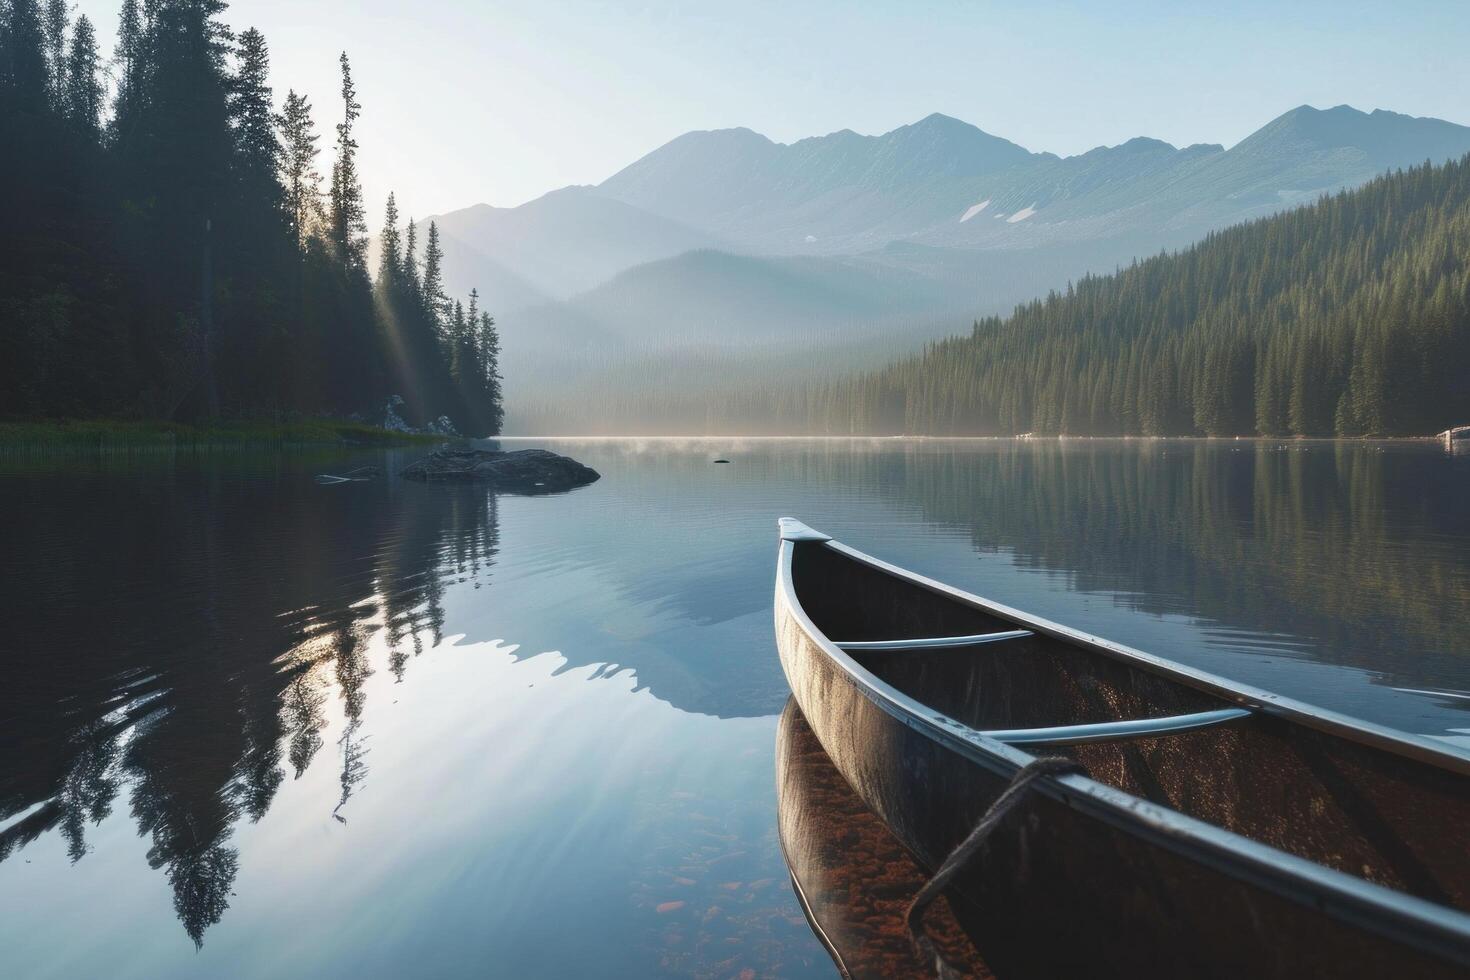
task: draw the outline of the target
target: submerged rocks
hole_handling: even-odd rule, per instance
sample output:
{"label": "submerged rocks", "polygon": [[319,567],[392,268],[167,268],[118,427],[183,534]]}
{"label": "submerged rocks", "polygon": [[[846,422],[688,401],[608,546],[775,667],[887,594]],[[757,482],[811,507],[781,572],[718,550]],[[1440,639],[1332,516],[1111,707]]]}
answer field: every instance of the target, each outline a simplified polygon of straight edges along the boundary
{"label": "submerged rocks", "polygon": [[564,492],[595,482],[601,477],[596,471],[570,458],[545,450],[491,451],[461,446],[447,446],[439,449],[405,468],[401,473],[404,478],[427,482],[470,482],[483,483],[503,492],[533,494]]}

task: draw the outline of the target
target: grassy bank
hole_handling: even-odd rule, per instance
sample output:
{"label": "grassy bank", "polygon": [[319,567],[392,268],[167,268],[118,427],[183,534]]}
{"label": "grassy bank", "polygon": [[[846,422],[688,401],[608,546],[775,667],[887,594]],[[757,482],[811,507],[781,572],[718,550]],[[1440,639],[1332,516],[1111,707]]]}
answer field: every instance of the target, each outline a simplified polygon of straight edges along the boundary
{"label": "grassy bank", "polygon": [[296,448],[338,446],[387,446],[443,443],[443,436],[405,434],[366,424],[328,419],[307,419],[290,422],[248,421],[222,421],[201,427],[156,421],[83,420],[0,421],[0,452],[72,450],[77,451],[132,451],[171,450],[206,451],[236,448]]}

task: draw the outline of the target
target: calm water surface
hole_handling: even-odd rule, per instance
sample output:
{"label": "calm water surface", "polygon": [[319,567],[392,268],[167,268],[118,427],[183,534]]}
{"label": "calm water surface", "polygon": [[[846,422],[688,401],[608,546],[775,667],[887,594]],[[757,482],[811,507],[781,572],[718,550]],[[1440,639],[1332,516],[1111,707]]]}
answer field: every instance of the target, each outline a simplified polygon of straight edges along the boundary
{"label": "calm water surface", "polygon": [[1125,643],[1381,723],[1470,742],[1470,458],[1450,459],[1428,444],[1053,442],[608,441],[555,444],[604,473],[602,482],[567,495],[526,499],[381,479],[322,487],[312,475],[372,462],[392,473],[415,454],[0,459],[0,668],[0,977],[367,976],[828,976],[832,970],[791,895],[776,836],[773,739],[786,692],[773,647],[771,613],[776,516],[790,513],[860,548],[968,589]]}

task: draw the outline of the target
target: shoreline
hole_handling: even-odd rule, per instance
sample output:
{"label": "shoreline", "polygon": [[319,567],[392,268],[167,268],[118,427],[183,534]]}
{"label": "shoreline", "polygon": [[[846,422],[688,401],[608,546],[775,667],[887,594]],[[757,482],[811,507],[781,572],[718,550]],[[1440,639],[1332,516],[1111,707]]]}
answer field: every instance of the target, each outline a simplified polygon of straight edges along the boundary
{"label": "shoreline", "polygon": [[988,436],[935,435],[768,435],[725,434],[653,435],[626,434],[517,434],[486,437],[500,441],[658,441],[677,442],[734,440],[749,441],[914,442],[1155,442],[1272,443],[1360,443],[1364,444],[1442,442],[1442,435],[1392,436],[1144,436],[1133,435],[1111,436],[1035,435]]}
{"label": "shoreline", "polygon": [[283,423],[251,420],[222,421],[207,425],[192,425],[152,420],[67,419],[61,420],[0,421],[0,453],[94,452],[213,451],[224,449],[278,449],[387,447],[437,444],[446,441],[446,436],[397,432],[364,423],[316,418]]}

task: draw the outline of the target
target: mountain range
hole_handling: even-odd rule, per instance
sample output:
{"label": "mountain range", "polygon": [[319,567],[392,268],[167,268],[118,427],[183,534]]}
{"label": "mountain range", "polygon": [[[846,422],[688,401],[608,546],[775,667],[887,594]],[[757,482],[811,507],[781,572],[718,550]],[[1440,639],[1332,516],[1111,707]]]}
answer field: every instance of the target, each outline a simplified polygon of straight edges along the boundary
{"label": "mountain range", "polygon": [[533,390],[550,398],[559,354],[572,349],[629,357],[682,345],[788,344],[808,351],[820,335],[825,358],[840,352],[843,330],[887,334],[896,349],[963,329],[972,316],[1002,311],[1088,272],[1108,271],[1135,258],[1187,245],[1220,228],[1312,201],[1323,194],[1357,186],[1385,171],[1470,153],[1470,127],[1380,110],[1300,107],[1283,114],[1232,147],[1203,143],[1181,148],[1146,136],[1068,157],[1033,151],[938,113],[876,137],[843,131],[782,145],[746,128],[693,132],[680,136],[594,186],[565,187],[516,208],[476,206],[436,216],[446,250],[447,285],[457,294],[475,285],[502,322],[511,402]]}

